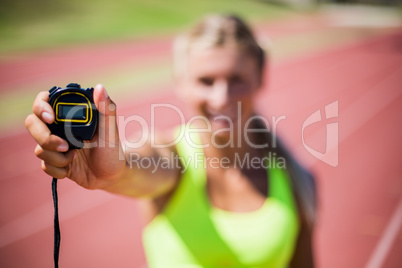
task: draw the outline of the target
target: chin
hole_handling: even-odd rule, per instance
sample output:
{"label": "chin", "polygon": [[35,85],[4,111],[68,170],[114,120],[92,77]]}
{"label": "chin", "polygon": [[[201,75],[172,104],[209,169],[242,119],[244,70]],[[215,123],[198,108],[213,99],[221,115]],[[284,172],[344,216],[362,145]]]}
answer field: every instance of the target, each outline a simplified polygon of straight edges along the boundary
{"label": "chin", "polygon": [[212,132],[210,133],[212,134],[211,138],[213,139],[212,142],[214,141],[218,144],[226,144],[229,146],[233,145],[238,132],[238,126],[237,122],[233,122],[233,125],[228,122],[223,120],[218,120],[220,121],[211,121]]}

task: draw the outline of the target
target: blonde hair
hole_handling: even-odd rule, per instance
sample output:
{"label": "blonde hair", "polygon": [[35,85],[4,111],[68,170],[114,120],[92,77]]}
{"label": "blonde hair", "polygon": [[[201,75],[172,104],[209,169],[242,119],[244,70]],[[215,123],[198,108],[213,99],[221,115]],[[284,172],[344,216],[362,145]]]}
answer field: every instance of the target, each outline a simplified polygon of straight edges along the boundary
{"label": "blonde hair", "polygon": [[243,20],[234,15],[227,15],[213,14],[205,17],[186,33],[177,37],[174,43],[173,50],[174,70],[176,74],[180,73],[186,70],[187,58],[188,52],[198,49],[204,49],[217,47],[230,46],[236,47],[244,51],[256,59],[261,78],[265,62],[265,54],[263,50],[257,42],[251,30]]}

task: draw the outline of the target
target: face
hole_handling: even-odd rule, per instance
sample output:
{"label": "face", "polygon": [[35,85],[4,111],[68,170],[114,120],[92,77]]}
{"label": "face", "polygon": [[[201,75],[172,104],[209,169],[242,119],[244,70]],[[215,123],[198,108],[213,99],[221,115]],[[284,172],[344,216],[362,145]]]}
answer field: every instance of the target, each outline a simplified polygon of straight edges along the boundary
{"label": "face", "polygon": [[[179,93],[186,102],[190,104],[195,113],[199,115],[204,116],[210,121],[213,133],[219,133],[219,137],[224,138],[229,136],[229,130],[231,127],[236,135],[240,122],[242,128],[253,112],[253,99],[261,85],[260,80],[260,72],[257,66],[256,59],[250,56],[237,48],[227,47],[219,47],[217,48],[210,48],[192,52],[188,56],[188,61],[187,70],[179,77],[178,86]],[[233,122],[232,126],[229,121]]]}

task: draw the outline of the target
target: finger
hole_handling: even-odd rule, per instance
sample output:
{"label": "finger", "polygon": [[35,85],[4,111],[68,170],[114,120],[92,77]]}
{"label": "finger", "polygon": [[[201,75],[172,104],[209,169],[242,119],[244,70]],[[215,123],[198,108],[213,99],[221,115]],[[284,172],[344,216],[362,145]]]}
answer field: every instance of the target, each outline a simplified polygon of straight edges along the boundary
{"label": "finger", "polygon": [[43,149],[53,151],[66,152],[68,149],[68,143],[64,140],[56,135],[52,135],[49,129],[46,124],[42,121],[34,114],[30,114],[25,121],[25,125],[27,129],[36,141]]}
{"label": "finger", "polygon": [[49,164],[43,161],[42,162],[42,168],[46,173],[52,177],[59,179],[61,179],[69,176],[70,167],[56,167]]}
{"label": "finger", "polygon": [[101,115],[108,116],[115,116],[116,114],[116,106],[114,102],[112,101],[108,95],[106,90],[102,84],[99,84],[95,86],[94,91],[94,101],[97,108]]}
{"label": "finger", "polygon": [[52,108],[48,102],[49,100],[49,92],[45,91],[41,91],[37,96],[33,104],[33,108],[32,109],[34,114],[43,121],[49,124],[51,124],[54,120],[54,112]]}
{"label": "finger", "polygon": [[37,145],[35,149],[35,155],[39,158],[43,160],[45,162],[53,166],[58,167],[67,167],[73,160],[76,152],[73,150],[63,153],[45,150],[39,145]]}

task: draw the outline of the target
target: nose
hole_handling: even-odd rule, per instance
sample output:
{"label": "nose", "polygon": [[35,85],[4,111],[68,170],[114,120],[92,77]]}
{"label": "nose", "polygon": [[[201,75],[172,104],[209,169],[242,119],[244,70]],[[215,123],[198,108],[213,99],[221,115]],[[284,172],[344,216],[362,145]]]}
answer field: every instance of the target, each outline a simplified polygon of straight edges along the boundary
{"label": "nose", "polygon": [[213,86],[213,92],[210,96],[210,103],[215,109],[219,109],[224,107],[228,104],[229,98],[229,85],[227,81],[223,80],[216,80]]}

